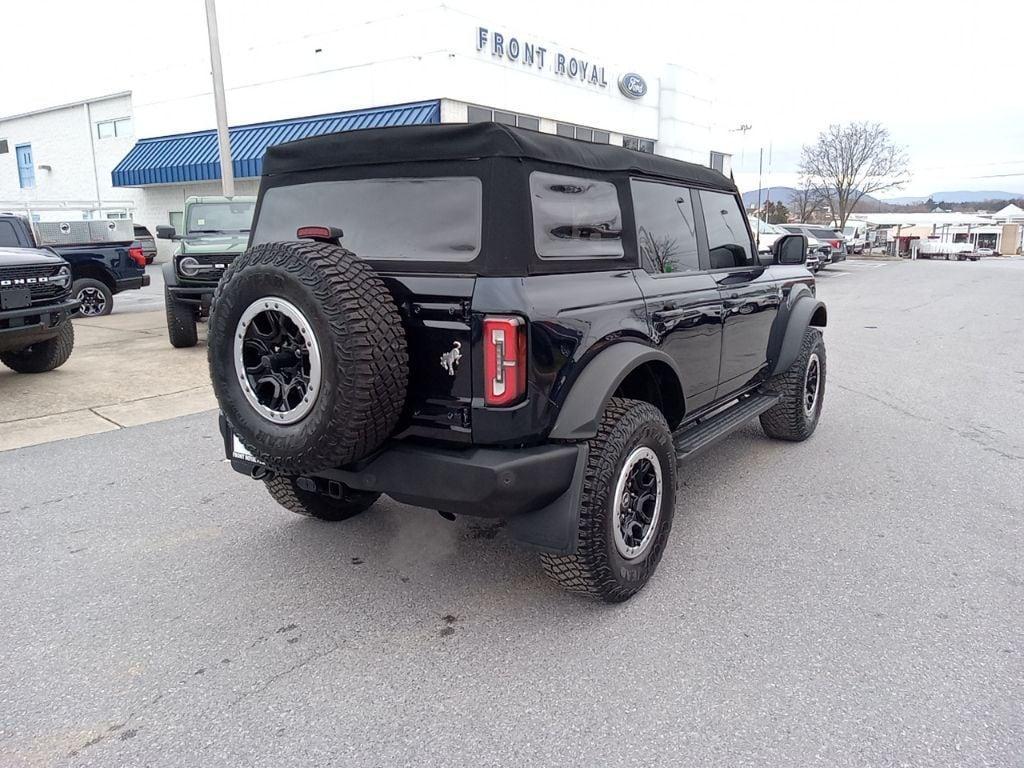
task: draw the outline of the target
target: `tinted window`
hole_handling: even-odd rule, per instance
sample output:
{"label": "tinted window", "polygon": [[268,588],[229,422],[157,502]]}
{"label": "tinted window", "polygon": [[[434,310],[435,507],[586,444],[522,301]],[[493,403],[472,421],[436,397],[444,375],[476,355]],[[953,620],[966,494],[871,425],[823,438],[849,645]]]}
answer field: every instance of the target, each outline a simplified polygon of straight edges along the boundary
{"label": "tinted window", "polygon": [[254,202],[219,202],[215,203],[197,203],[189,206],[187,216],[187,233],[233,233],[246,232],[250,230],[255,206]]}
{"label": "tinted window", "polygon": [[745,266],[753,263],[751,243],[744,215],[741,211],[734,196],[724,193],[700,190],[707,233],[711,269]]}
{"label": "tinted window", "polygon": [[633,181],[631,185],[639,251],[644,269],[652,273],[670,273],[700,270],[694,215],[690,190],[683,187],[643,181]]}
{"label": "tinted window", "polygon": [[592,129],[581,127],[576,127],[576,138],[582,140],[589,141],[593,141],[593,133]]}
{"label": "tinted window", "polygon": [[593,133],[593,141],[596,143],[601,143],[608,144],[610,139],[609,133],[605,131],[595,130]]}
{"label": "tinted window", "polygon": [[582,258],[605,257],[616,258],[623,256],[621,213],[616,190],[612,183],[534,171],[530,178],[536,252],[541,258]]}
{"label": "tinted window", "polygon": [[19,244],[15,228],[11,222],[7,221],[0,221],[0,246],[11,247],[17,247]]}
{"label": "tinted window", "polygon": [[254,243],[296,240],[296,229],[302,226],[334,226],[344,230],[342,244],[363,258],[371,260],[425,260],[470,261],[479,253],[482,227],[482,184],[475,176],[445,178],[398,178],[319,182],[271,188],[264,194],[259,218],[255,228]]}
{"label": "tinted window", "polygon": [[516,115],[512,113],[495,110],[494,113],[494,121],[500,123],[512,126],[516,126]]}
{"label": "tinted window", "polygon": [[539,119],[535,117],[520,115],[518,117],[518,126],[530,130],[539,131]]}
{"label": "tinted window", "polygon": [[489,122],[492,118],[492,114],[491,110],[469,105],[468,110],[468,122],[472,123],[481,122]]}
{"label": "tinted window", "polygon": [[558,135],[572,138],[575,137],[575,126],[570,124],[558,123],[556,126],[556,131]]}

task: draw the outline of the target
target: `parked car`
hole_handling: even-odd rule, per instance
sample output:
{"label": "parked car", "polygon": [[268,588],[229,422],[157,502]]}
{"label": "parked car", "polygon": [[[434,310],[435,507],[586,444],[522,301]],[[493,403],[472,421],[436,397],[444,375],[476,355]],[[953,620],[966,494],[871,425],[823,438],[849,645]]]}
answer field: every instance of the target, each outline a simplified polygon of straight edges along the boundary
{"label": "parked car", "polygon": [[[72,295],[79,305],[77,314],[88,317],[107,315],[113,310],[113,296],[123,291],[142,288],[150,283],[150,278],[145,272],[145,259],[142,249],[132,245],[134,233],[123,233],[122,228],[131,223],[126,220],[114,221],[58,222],[35,225],[44,229],[41,241],[37,242],[37,233],[25,218],[11,214],[0,214],[0,247],[38,248],[43,247],[63,258],[70,267],[72,274]],[[103,240],[109,234],[112,239]]]}
{"label": "parked car", "polygon": [[[30,248],[0,246],[0,363],[19,373],[38,373],[50,371],[64,364],[70,357],[74,344],[74,330],[70,317],[78,308],[78,302],[71,295],[72,275],[70,266],[60,257],[48,251]],[[0,235],[10,226],[10,222],[0,221]]]}
{"label": "parked car", "polygon": [[141,248],[147,265],[153,263],[157,254],[157,248],[155,240],[148,228],[138,224],[134,224],[134,230],[135,240],[132,244],[133,247]]}
{"label": "parked car", "polygon": [[252,196],[221,197],[188,197],[185,202],[183,216],[184,231],[178,234],[173,227],[162,225],[157,227],[157,237],[179,241],[172,262],[163,266],[165,290],[165,308],[169,338],[173,347],[182,348],[195,346],[198,340],[197,322],[208,316],[213,295],[219,280],[232,260],[245,249],[249,236],[255,202]]}
{"label": "parked car", "polygon": [[994,248],[984,247],[975,249],[974,253],[977,258],[998,256],[998,254]]}
{"label": "parked car", "polygon": [[847,249],[844,236],[824,226],[804,223],[788,223],[781,226],[790,233],[802,234],[810,238],[814,238],[824,244],[828,245],[830,249],[829,258],[826,263],[835,263],[845,260],[847,256]]}
{"label": "parked car", "polygon": [[759,252],[765,253],[770,252],[772,246],[777,239],[790,233],[777,225],[766,222],[751,215],[748,219],[758,247]]}
{"label": "parked car", "polygon": [[272,497],[292,512],[328,520],[343,520],[369,509],[381,494],[443,514],[501,518],[511,538],[539,549],[546,574],[565,588],[614,602],[627,599],[647,584],[667,547],[677,492],[677,465],[757,416],[768,436],[793,442],[808,439],[820,418],[825,383],[824,308],[805,264],[806,239],[800,234],[775,241],[770,265],[760,262],[735,184],[715,170],[674,159],[490,123],[370,129],[310,138],[267,149],[250,247],[230,264],[217,289],[209,326],[208,355],[227,456],[235,470],[263,482]]}
{"label": "parked car", "polygon": [[[792,234],[778,225],[771,224],[754,217],[749,217],[750,226],[755,235],[755,242],[760,238],[758,245],[759,254],[770,253],[775,242],[782,237]],[[807,237],[807,255],[805,263],[808,269],[815,273],[831,260],[831,248],[812,237]]]}
{"label": "parked car", "polygon": [[848,253],[861,254],[869,247],[869,234],[866,223],[860,222],[854,223],[848,222],[846,226],[841,230],[846,242]]}

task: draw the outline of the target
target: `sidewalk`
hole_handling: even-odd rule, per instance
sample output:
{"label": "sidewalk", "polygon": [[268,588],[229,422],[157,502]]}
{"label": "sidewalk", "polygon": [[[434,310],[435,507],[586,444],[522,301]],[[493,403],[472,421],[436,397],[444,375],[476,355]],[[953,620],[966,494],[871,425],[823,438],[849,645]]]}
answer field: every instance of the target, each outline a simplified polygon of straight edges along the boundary
{"label": "sidewalk", "polygon": [[200,344],[192,349],[173,349],[168,342],[163,310],[110,315],[102,318],[74,320],[76,343],[71,358],[63,367],[48,373],[31,375],[17,374],[0,365],[0,401],[6,405],[0,420],[0,451],[123,428],[216,408],[209,381],[206,357],[205,324],[200,324]]}

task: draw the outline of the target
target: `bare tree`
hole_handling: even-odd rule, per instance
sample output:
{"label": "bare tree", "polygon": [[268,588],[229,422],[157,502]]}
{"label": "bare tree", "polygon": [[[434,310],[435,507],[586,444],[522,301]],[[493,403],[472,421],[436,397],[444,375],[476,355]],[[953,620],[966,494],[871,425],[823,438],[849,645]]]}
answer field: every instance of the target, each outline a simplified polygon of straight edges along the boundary
{"label": "bare tree", "polygon": [[679,251],[678,240],[669,236],[657,237],[644,227],[640,227],[639,234],[639,243],[642,257],[645,263],[649,265],[658,273],[674,272],[674,262]]}
{"label": "bare tree", "polygon": [[834,124],[818,135],[816,143],[802,148],[799,172],[816,187],[826,193],[840,227],[844,226],[854,207],[864,195],[902,187],[909,179],[909,161],[904,149],[891,143],[888,130],[879,123],[854,122],[843,126]]}
{"label": "bare tree", "polygon": [[808,178],[802,175],[791,198],[790,204],[797,216],[797,222],[812,222],[816,216],[827,204],[827,195]]}

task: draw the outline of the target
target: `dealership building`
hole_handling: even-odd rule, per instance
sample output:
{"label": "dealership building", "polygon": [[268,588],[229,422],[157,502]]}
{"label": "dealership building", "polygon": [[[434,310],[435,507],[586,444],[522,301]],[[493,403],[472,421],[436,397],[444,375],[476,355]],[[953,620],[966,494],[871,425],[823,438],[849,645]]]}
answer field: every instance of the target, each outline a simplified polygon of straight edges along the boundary
{"label": "dealership building", "polygon": [[[615,52],[585,52],[500,23],[441,6],[358,24],[347,29],[225,54],[225,83],[236,194],[255,194],[267,146],[324,133],[382,126],[492,121],[684,159],[730,173],[732,135],[725,129],[711,77],[675,63],[651,64],[615,60]],[[126,92],[0,119],[0,210],[24,210],[38,220],[128,216],[152,229],[158,224],[179,224],[184,198],[197,194],[220,194],[220,176],[212,92],[206,62],[146,74]]]}

